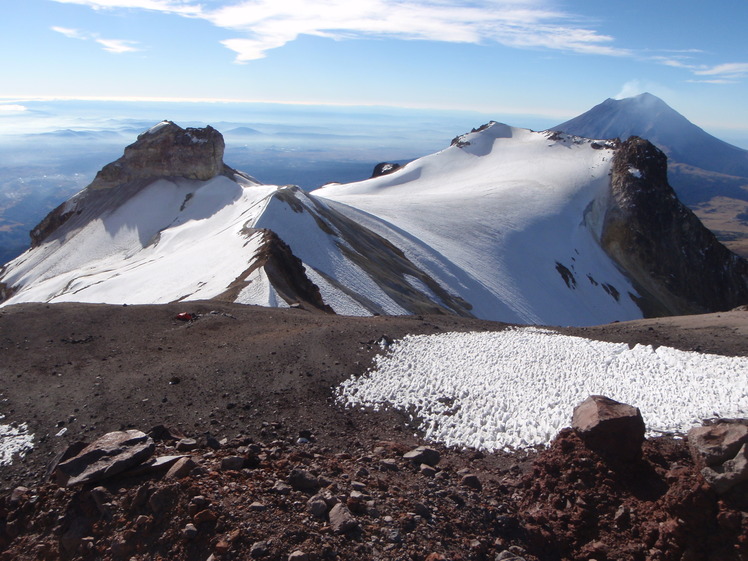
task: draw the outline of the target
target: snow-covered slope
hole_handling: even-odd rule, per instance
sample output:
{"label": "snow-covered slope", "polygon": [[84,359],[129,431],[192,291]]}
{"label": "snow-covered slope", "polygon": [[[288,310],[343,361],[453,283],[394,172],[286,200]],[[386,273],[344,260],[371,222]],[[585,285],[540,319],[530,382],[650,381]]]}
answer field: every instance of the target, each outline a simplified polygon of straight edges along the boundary
{"label": "snow-covered slope", "polygon": [[555,324],[596,323],[641,317],[641,312],[629,296],[637,291],[599,246],[598,240],[609,189],[609,175],[613,149],[591,141],[563,135],[555,139],[548,135],[491,122],[487,128],[462,136],[444,151],[420,159],[388,175],[353,184],[325,186],[312,194],[344,205],[335,208],[375,230],[382,220],[397,233],[390,241],[403,249],[408,257],[472,306],[472,313],[478,317],[515,322]]}
{"label": "snow-covered slope", "polygon": [[[72,301],[122,303],[146,303],[214,299],[269,306],[300,305],[349,315],[445,313],[519,323],[582,325],[643,317],[642,309],[690,310],[692,295],[673,294],[668,269],[648,266],[647,255],[668,252],[685,257],[671,266],[703,273],[698,256],[709,252],[717,269],[735,269],[720,252],[681,247],[691,238],[673,237],[671,245],[636,251],[641,230],[658,226],[631,212],[651,199],[682,223],[688,219],[666,205],[674,198],[655,170],[665,165],[644,146],[627,146],[548,132],[542,133],[491,123],[458,138],[447,149],[415,161],[391,173],[350,185],[330,185],[308,194],[293,186],[266,186],[222,164],[223,140],[214,128],[185,130],[166,121],[142,134],[121,159],[104,167],[91,185],[53,212],[32,232],[33,248],[0,270],[0,301],[9,304],[32,301]],[[723,278],[738,286],[723,290],[734,299],[748,293],[742,269]],[[705,279],[720,292],[727,281]],[[617,154],[626,152],[632,160],[614,164]],[[721,300],[710,300],[708,307],[721,306]]]}

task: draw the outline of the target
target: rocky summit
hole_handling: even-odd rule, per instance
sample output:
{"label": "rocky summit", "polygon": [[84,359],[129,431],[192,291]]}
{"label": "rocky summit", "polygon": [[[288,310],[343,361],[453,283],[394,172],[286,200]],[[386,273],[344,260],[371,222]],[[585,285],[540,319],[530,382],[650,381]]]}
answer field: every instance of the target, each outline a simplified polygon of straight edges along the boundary
{"label": "rocky summit", "polygon": [[171,121],[163,121],[137,137],[137,141],[125,148],[124,155],[119,159],[105,166],[96,176],[90,188],[95,189],[108,189],[138,179],[151,179],[159,177],[179,177],[204,181],[209,180],[224,171],[223,157],[225,146],[223,136],[213,127],[183,129]]}

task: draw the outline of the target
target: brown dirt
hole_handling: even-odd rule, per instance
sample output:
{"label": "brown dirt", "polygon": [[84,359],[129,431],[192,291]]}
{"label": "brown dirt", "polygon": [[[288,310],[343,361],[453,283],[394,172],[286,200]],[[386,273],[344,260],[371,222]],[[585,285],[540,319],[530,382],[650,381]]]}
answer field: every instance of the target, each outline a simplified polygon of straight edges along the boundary
{"label": "brown dirt", "polygon": [[[4,494],[0,492],[0,559],[175,559],[198,560],[250,559],[253,544],[269,541],[264,559],[284,560],[296,549],[309,553],[309,559],[491,560],[508,548],[528,560],[748,560],[748,490],[741,488],[739,498],[719,498],[705,486],[682,441],[662,437],[646,442],[643,462],[635,466],[611,466],[585,447],[571,432],[562,432],[549,450],[500,455],[443,449],[438,477],[426,477],[402,458],[402,452],[420,443],[416,430],[399,413],[344,410],[333,404],[330,388],[347,377],[367,371],[382,335],[396,340],[406,334],[503,329],[506,325],[444,316],[350,318],[306,312],[204,302],[157,306],[53,305],[35,304],[0,308],[0,339],[3,422],[27,422],[36,439],[34,452],[1,471]],[[124,428],[147,430],[159,423],[176,428],[202,442],[192,453],[199,467],[182,480],[164,481],[161,474],[116,477],[106,483],[108,507],[97,507],[90,488],[62,489],[41,481],[46,465],[69,444]],[[602,340],[659,345],[731,355],[747,356],[748,311],[629,322],[589,328],[564,328],[563,332]],[[333,534],[326,518],[316,519],[306,511],[307,491],[280,495],[271,488],[299,466],[320,477],[329,492],[353,507],[359,528],[347,534]],[[260,459],[250,468],[239,471],[220,470],[221,458],[237,454]],[[465,470],[477,475],[484,487],[479,492],[460,483]],[[206,496],[209,513],[195,519],[194,496]],[[206,447],[205,433],[230,440],[217,451]],[[367,506],[352,500],[353,480],[362,484]],[[180,322],[174,316],[183,311],[201,314],[195,322]],[[187,540],[181,532],[189,522],[196,523],[197,536]],[[312,444],[296,443],[302,429],[315,435]],[[22,484],[30,488],[12,501],[7,491]],[[172,441],[158,443],[160,454],[175,453]],[[252,510],[252,502],[264,503],[266,511]],[[381,462],[393,458],[396,472]]]}

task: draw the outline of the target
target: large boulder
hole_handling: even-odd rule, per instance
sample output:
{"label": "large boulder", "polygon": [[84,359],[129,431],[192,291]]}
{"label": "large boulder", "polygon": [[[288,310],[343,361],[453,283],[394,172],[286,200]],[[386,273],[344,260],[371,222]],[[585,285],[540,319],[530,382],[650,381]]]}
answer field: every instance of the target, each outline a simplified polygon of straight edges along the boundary
{"label": "large boulder", "polygon": [[607,397],[598,395],[591,395],[574,409],[572,421],[572,427],[579,435],[587,446],[609,459],[624,461],[635,461],[641,458],[642,448],[645,435],[645,425],[639,409],[630,405],[618,402]]}
{"label": "large boulder", "polygon": [[66,486],[101,481],[142,463],[152,456],[155,450],[154,441],[146,434],[137,430],[109,432],[98,439],[73,456],[59,463],[56,470],[58,484]]}

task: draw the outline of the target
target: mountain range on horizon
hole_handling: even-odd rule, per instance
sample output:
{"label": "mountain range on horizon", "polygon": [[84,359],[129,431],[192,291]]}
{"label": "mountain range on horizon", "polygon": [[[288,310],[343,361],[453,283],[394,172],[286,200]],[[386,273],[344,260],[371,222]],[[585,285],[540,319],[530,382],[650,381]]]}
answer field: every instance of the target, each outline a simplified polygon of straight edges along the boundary
{"label": "mountain range on horizon", "polygon": [[585,325],[650,316],[725,310],[748,301],[748,263],[723,247],[679,201],[667,182],[666,158],[655,146],[639,138],[603,142],[553,131],[535,132],[492,122],[455,139],[448,148],[367,180],[349,184],[329,184],[308,194],[293,186],[262,185],[254,178],[223,164],[224,138],[214,128],[184,129],[166,120],[140,135],[119,160],[105,166],[87,188],[49,214],[32,232],[32,249],[0,269],[0,298],[4,303],[77,301],[137,304],[211,299],[269,306],[297,306],[348,315],[443,313],[523,324]]}

